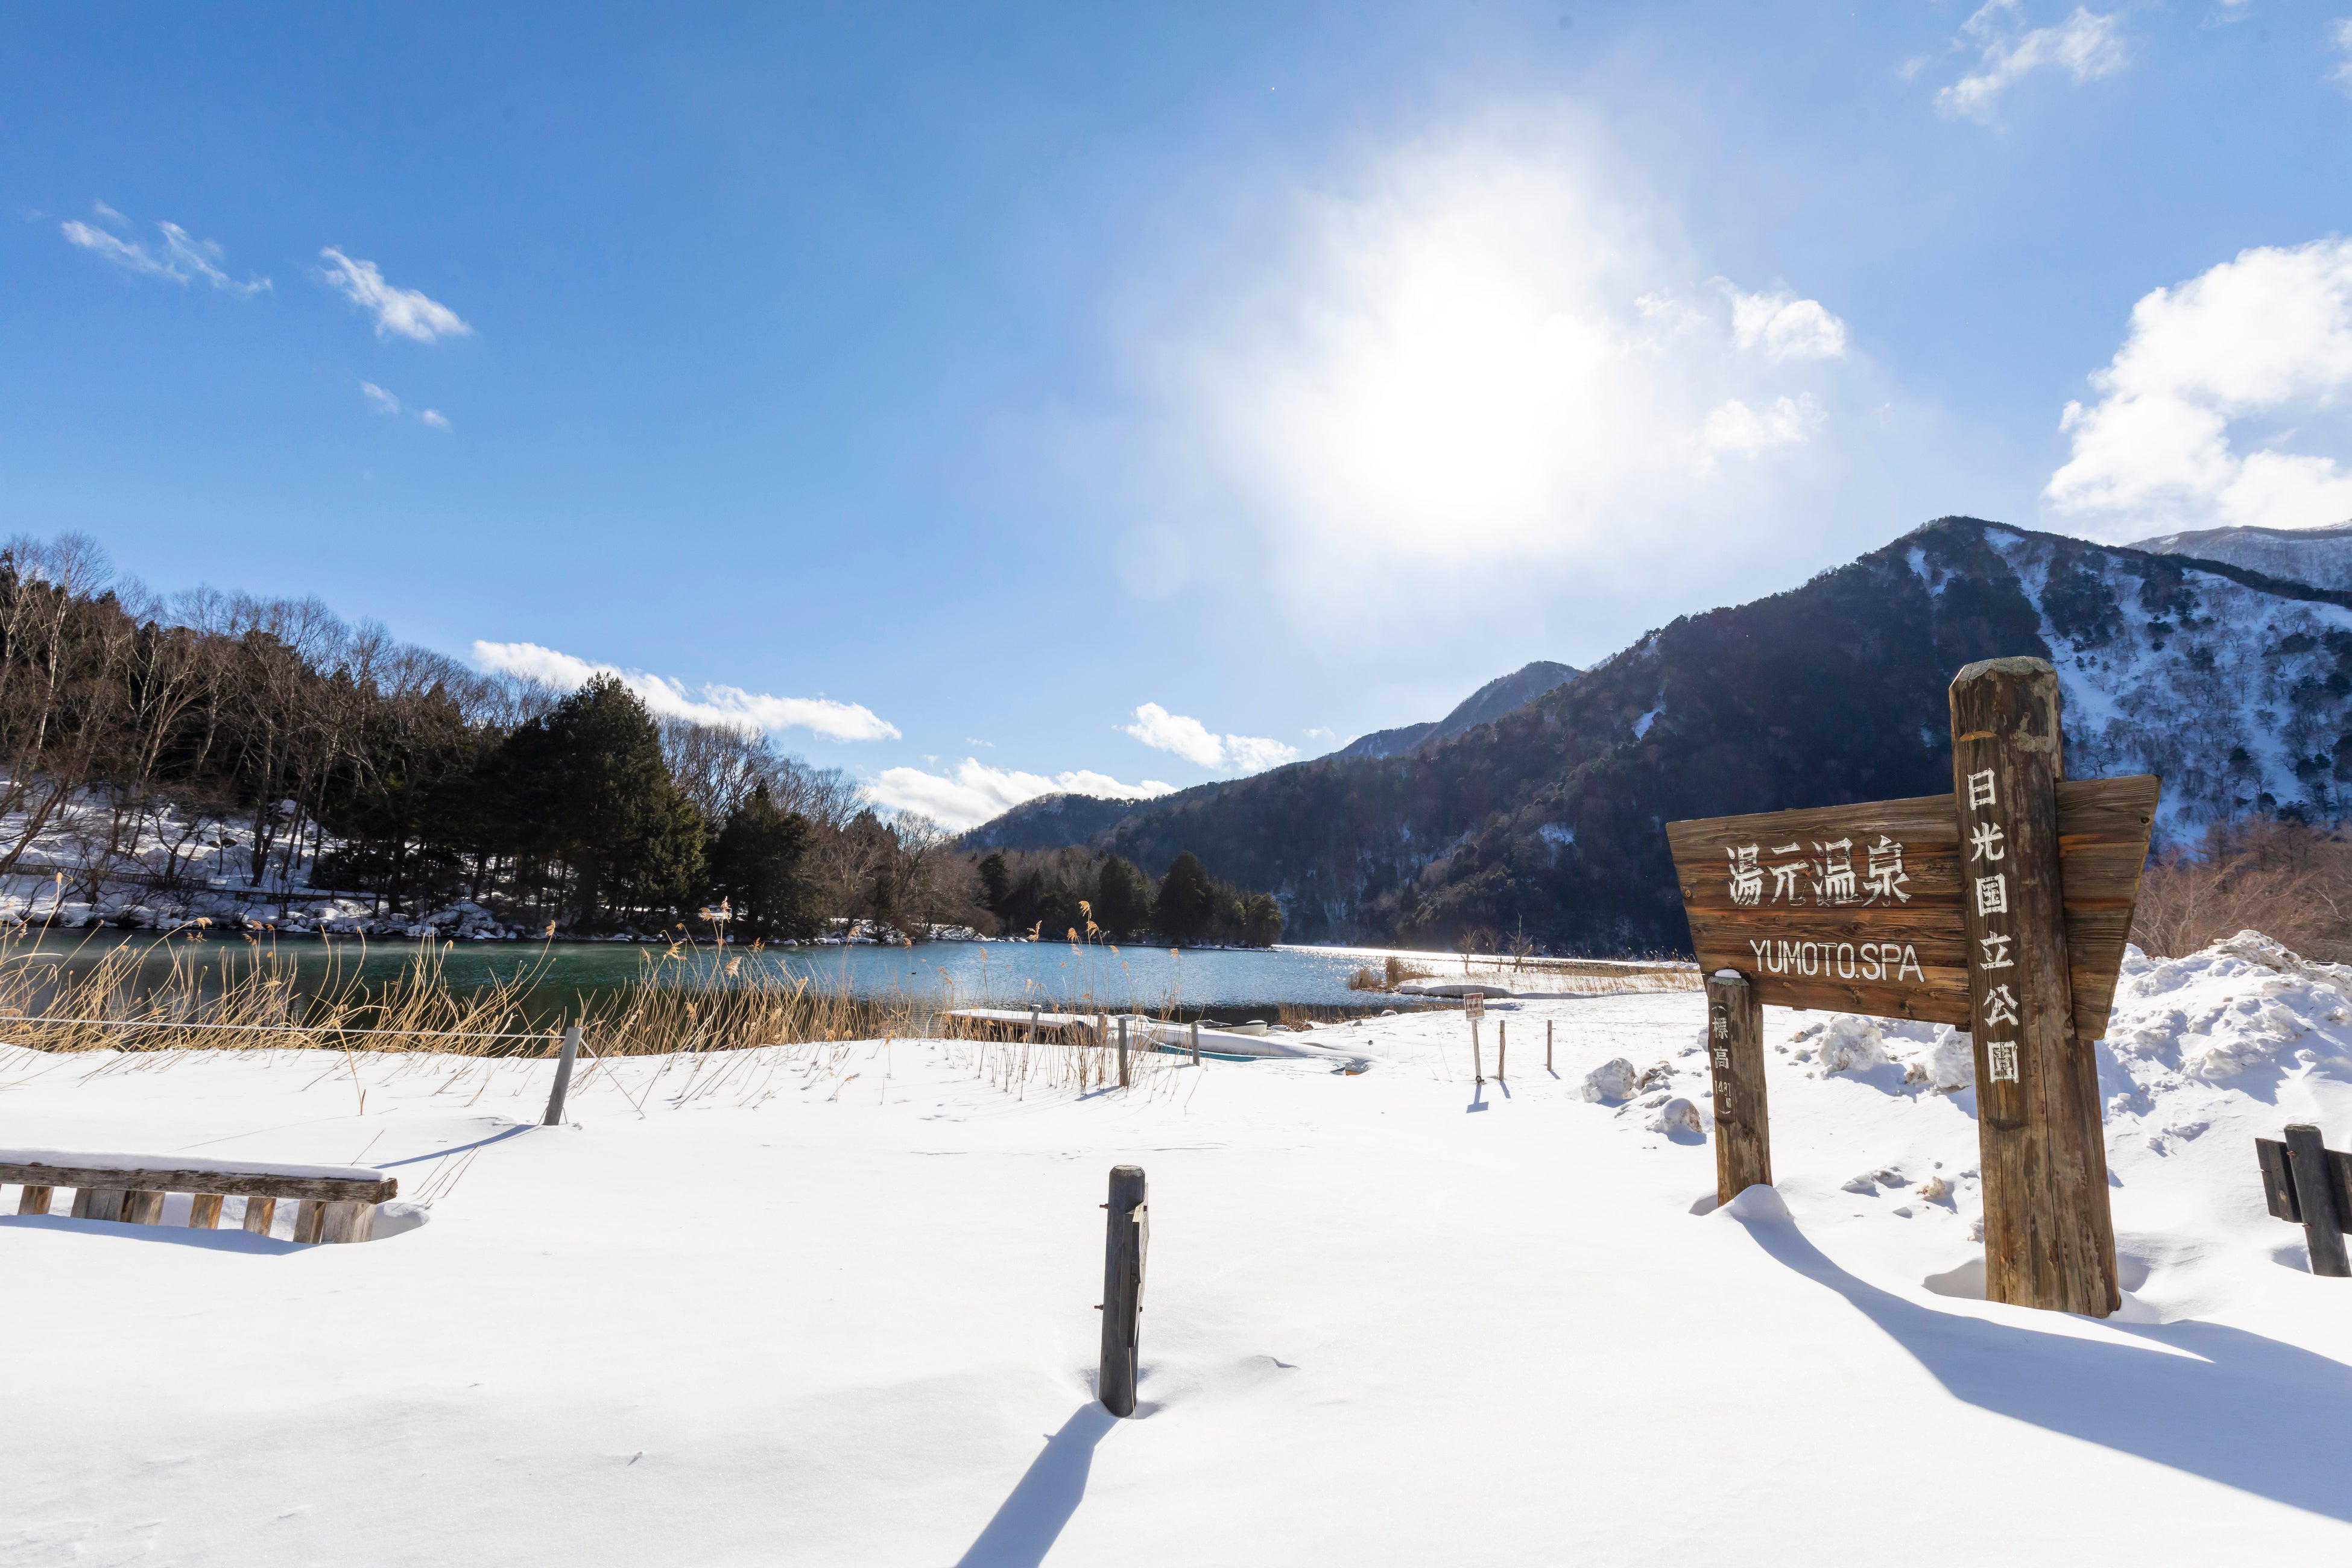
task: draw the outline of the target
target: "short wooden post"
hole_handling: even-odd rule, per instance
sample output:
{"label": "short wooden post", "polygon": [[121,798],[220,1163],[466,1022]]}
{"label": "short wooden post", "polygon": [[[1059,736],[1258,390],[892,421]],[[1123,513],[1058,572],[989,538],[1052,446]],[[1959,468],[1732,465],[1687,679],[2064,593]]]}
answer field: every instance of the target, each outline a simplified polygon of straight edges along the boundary
{"label": "short wooden post", "polygon": [[2076,1039],[2057,837],[2056,786],[2063,776],[2061,692],[2053,666],[2040,658],[2007,658],[1970,664],[1956,676],[1949,691],[1963,920],[1979,1110],[1988,1300],[2103,1317],[2120,1305],[2094,1041]]}
{"label": "short wooden post", "polygon": [[1037,1038],[1040,1008],[1032,1006],[1024,1037],[1024,1043],[1034,1044]]}
{"label": "short wooden post", "polygon": [[1749,1185],[1772,1185],[1761,1003],[1748,977],[1727,970],[1717,972],[1704,983],[1708,1016],[1706,1041],[1713,1089],[1718,1204],[1727,1204]]}
{"label": "short wooden post", "polygon": [[1507,1079],[1507,1020],[1498,1020],[1497,1079]]}
{"label": "short wooden post", "polygon": [[124,1224],[154,1225],[161,1223],[164,1194],[162,1191],[150,1189],[131,1189],[125,1192],[121,1217]]}
{"label": "short wooden post", "polygon": [[567,1026],[563,1036],[553,1086],[541,1125],[553,1126],[562,1124],[566,1099],[583,1035],[582,1026],[576,1024]]}
{"label": "short wooden post", "polygon": [[2328,1158],[2318,1127],[2309,1124],[2287,1124],[2284,1134],[2298,1208],[2305,1228],[2312,1272],[2315,1276],[2340,1278],[2352,1277],[2352,1260],[2347,1260],[2343,1215],[2337,1209]]}
{"label": "short wooden post", "polygon": [[1136,1405],[1139,1324],[1148,1235],[1147,1188],[1144,1170],[1135,1165],[1115,1165],[1109,1175],[1101,1349],[1098,1371],[1098,1394],[1105,1407],[1117,1416],[1132,1416]]}
{"label": "short wooden post", "polygon": [[1129,1088],[1129,1019],[1123,1016],[1118,1020],[1118,1064],[1119,1087]]}
{"label": "short wooden post", "polygon": [[293,1239],[298,1243],[315,1244],[322,1239],[321,1231],[327,1200],[302,1199],[298,1209]]}
{"label": "short wooden post", "polygon": [[362,1200],[330,1200],[323,1203],[318,1239],[322,1243],[344,1243],[363,1242],[371,1239],[373,1220],[376,1205]]}
{"label": "short wooden post", "polygon": [[274,1214],[277,1202],[276,1198],[247,1195],[245,1200],[242,1226],[246,1231],[266,1237],[270,1234],[274,1220]]}
{"label": "short wooden post", "polygon": [[1200,1044],[1200,1025],[1195,1021],[1188,1026],[1191,1059],[1191,1065],[1197,1067],[1201,1065]]}
{"label": "short wooden post", "polygon": [[216,1194],[197,1194],[193,1195],[188,1223],[189,1228],[217,1229],[224,1202],[223,1195]]}
{"label": "short wooden post", "polygon": [[78,1190],[72,1211],[73,1217],[107,1221],[119,1221],[121,1217],[124,1200],[127,1194],[124,1189],[87,1188]]}
{"label": "short wooden post", "polygon": [[1484,1082],[1481,1047],[1479,1033],[1479,1020],[1474,1017],[1469,1020],[1472,1037],[1474,1065],[1474,1084],[1482,1086]]}
{"label": "short wooden post", "polygon": [[1109,1043],[1107,1016],[1098,1012],[1095,1018],[1096,1027],[1093,1044],[1098,1048],[1107,1047]]}
{"label": "short wooden post", "polygon": [[1553,1070],[1553,1021],[1549,1019],[1546,1022],[1546,1066],[1548,1073]]}
{"label": "short wooden post", "polygon": [[46,1185],[26,1185],[21,1189],[18,1215],[48,1215],[55,1188]]}

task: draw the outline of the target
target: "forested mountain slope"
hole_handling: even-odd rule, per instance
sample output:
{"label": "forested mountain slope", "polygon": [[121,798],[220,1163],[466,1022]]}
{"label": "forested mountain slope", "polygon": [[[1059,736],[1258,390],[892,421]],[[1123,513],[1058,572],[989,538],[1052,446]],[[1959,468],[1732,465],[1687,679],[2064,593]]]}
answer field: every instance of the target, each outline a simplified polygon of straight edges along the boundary
{"label": "forested mountain slope", "polygon": [[1484,685],[1442,719],[1369,733],[1353,741],[1332,755],[1344,759],[1392,757],[1459,734],[1478,724],[1488,722],[1573,679],[1580,672],[1572,666],[1540,659]]}
{"label": "forested mountain slope", "polygon": [[2352,589],[2352,524],[2308,529],[2280,529],[2248,525],[2179,532],[2139,541],[2132,547],[2155,552],[2184,555],[2234,564],[2275,577],[2337,589]]}
{"label": "forested mountain slope", "polygon": [[1450,942],[1470,931],[1524,931],[1555,948],[1681,947],[1686,938],[1662,828],[1671,819],[1944,792],[1950,788],[1946,688],[1959,667],[1979,658],[2031,653],[2054,660],[2066,693],[2070,776],[2155,772],[2166,780],[2164,830],[2177,836],[2215,817],[2263,807],[2333,815],[2352,772],[2352,595],[2214,563],[1948,517],[1790,592],[1678,620],[1526,707],[1405,757],[1299,763],[1132,814],[1108,834],[1108,847],[1150,868],[1192,848],[1221,877],[1276,890],[1293,939]]}

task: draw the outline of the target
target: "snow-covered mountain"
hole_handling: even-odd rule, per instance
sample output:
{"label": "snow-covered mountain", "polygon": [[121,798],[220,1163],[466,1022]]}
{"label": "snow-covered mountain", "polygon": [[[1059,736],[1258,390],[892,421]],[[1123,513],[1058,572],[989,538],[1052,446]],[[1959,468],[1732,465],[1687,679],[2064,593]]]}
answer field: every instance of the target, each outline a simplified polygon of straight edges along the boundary
{"label": "snow-covered mountain", "polygon": [[2333,527],[2294,529],[2242,526],[2169,533],[2139,542],[2131,547],[2154,553],[2175,554],[2231,563],[2272,576],[2340,589],[2352,589],[2352,522]]}

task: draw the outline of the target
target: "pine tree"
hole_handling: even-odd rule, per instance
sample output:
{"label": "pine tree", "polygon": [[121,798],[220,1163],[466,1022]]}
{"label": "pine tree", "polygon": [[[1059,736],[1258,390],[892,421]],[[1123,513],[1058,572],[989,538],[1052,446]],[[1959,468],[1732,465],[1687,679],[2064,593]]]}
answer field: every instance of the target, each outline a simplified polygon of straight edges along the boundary
{"label": "pine tree", "polygon": [[1269,893],[1250,893],[1244,903],[1242,924],[1242,939],[1247,945],[1263,948],[1274,946],[1280,939],[1285,921],[1278,904]]}
{"label": "pine tree", "polygon": [[1126,858],[1112,855],[1098,868],[1093,901],[1095,921],[1108,939],[1116,942],[1129,941],[1150,923],[1150,888],[1141,870]]}
{"label": "pine tree", "polygon": [[713,891],[731,900],[738,934],[764,941],[802,940],[816,934],[815,892],[808,863],[813,830],[804,816],[777,808],[763,780],[728,817],[712,847],[711,863]]}
{"label": "pine tree", "polygon": [[1212,880],[1199,858],[1188,850],[1178,853],[1163,877],[1153,909],[1153,926],[1162,937],[1178,945],[1196,945],[1212,939],[1219,904]]}

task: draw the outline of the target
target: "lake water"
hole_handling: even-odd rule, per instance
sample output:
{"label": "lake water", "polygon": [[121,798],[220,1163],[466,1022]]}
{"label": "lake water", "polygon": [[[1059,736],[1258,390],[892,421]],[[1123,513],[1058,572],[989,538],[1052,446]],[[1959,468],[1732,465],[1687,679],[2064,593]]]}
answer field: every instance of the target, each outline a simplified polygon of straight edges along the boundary
{"label": "lake water", "polygon": [[[953,1005],[1066,1005],[1085,1010],[1212,1011],[1234,1020],[1265,1015],[1282,1003],[1372,1010],[1400,1003],[1347,988],[1348,976],[1381,956],[1364,950],[1296,948],[1246,950],[1087,947],[1076,951],[1067,942],[934,942],[916,947],[830,946],[752,952],[730,945],[724,956],[742,960],[737,979],[761,973],[807,981],[822,990],[871,999],[915,993]],[[625,943],[460,942],[441,953],[442,972],[453,985],[473,986],[532,975],[532,1011],[555,1015],[578,994],[622,987],[651,965],[670,984],[709,984],[716,977],[715,949],[689,951],[684,962],[663,963],[659,947]],[[392,980],[416,953],[413,944],[340,939],[291,939],[259,947],[235,934],[171,942],[172,955],[217,974],[224,960],[243,965],[258,950],[293,966],[298,988],[319,985],[334,973],[374,983]],[[65,972],[86,971],[108,952],[126,942],[144,952],[141,978],[151,984],[167,973],[169,960],[153,934],[109,930],[45,933],[13,943],[9,961],[54,964]],[[1460,960],[1423,953],[1418,961],[1451,973]]]}

